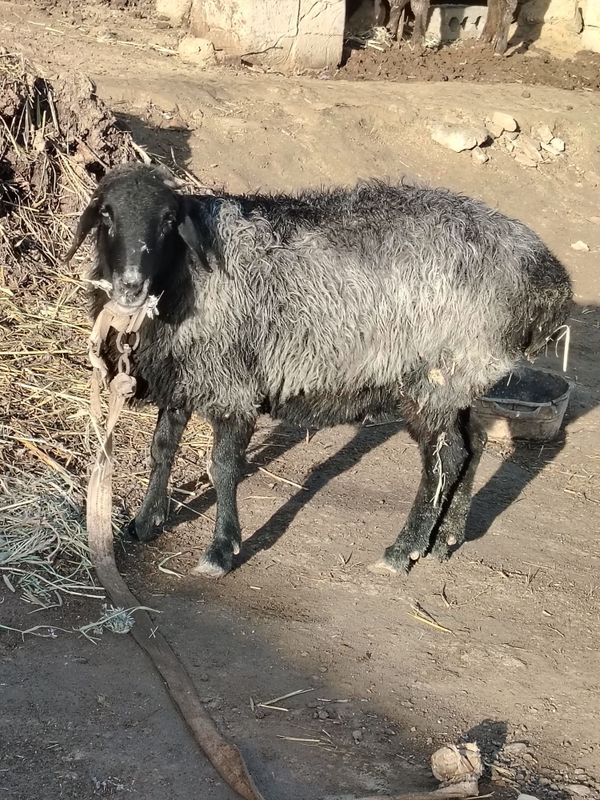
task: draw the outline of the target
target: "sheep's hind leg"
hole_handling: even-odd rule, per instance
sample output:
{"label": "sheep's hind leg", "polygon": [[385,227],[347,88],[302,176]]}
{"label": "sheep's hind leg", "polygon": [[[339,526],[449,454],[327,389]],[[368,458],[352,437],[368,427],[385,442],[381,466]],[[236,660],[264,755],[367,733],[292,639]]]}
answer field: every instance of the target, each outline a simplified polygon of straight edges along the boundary
{"label": "sheep's hind leg", "polygon": [[254,429],[254,421],[231,418],[213,422],[213,445],[212,450],[211,479],[217,495],[217,508],[215,529],[211,543],[193,573],[220,577],[231,570],[233,555],[239,553],[241,542],[241,531],[237,507],[237,488],[246,462],[245,453]]}
{"label": "sheep's hind leg", "polygon": [[168,483],[174,459],[183,433],[191,415],[190,412],[174,409],[164,408],[159,410],[157,422],[151,447],[151,470],[148,487],[142,504],[136,516],[128,525],[127,533],[141,541],[149,541],[158,534],[167,517],[168,507]]}
{"label": "sheep's hind leg", "polygon": [[408,571],[411,565],[426,553],[429,548],[433,532],[440,518],[451,491],[463,469],[468,454],[457,420],[451,426],[433,433],[417,429],[416,438],[420,446],[423,467],[421,480],[416,497],[404,527],[394,544],[387,548],[384,555],[384,566],[393,571]]}
{"label": "sheep's hind leg", "polygon": [[459,414],[459,422],[468,452],[467,459],[442,516],[439,526],[434,533],[434,542],[431,550],[432,554],[442,561],[448,558],[451,552],[461,546],[465,540],[466,523],[471,503],[472,491],[475,476],[487,438],[486,433],[472,421],[471,410],[467,409]]}

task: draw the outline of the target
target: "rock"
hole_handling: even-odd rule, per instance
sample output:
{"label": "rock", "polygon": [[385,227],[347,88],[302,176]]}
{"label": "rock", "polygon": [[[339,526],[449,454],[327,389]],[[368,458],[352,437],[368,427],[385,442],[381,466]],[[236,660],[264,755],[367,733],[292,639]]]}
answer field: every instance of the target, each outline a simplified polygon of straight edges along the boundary
{"label": "rock", "polygon": [[564,789],[574,796],[579,797],[589,797],[592,793],[592,789],[584,784],[569,784],[564,786]]}
{"label": "rock", "polygon": [[579,240],[571,244],[571,248],[576,251],[585,252],[589,252],[590,249],[588,244],[581,240]]}
{"label": "rock", "polygon": [[185,17],[187,17],[191,8],[192,0],[156,0],[156,11],[157,15],[167,18],[173,25],[177,26],[181,24]]}
{"label": "rock", "polygon": [[211,41],[199,37],[185,36],[179,43],[178,50],[180,58],[186,63],[192,64],[203,67],[211,66],[216,64],[216,59],[214,47]]}
{"label": "rock", "polygon": [[541,141],[540,145],[543,151],[552,156],[555,157],[560,154],[551,146],[552,145],[542,142]]}
{"label": "rock", "polygon": [[589,219],[590,222],[600,225],[600,216],[591,216]]}
{"label": "rock", "polygon": [[470,150],[483,143],[489,138],[488,131],[484,128],[454,125],[447,125],[439,124],[434,126],[431,132],[432,139],[443,146],[455,152],[461,152],[465,150]]}
{"label": "rock", "polygon": [[363,737],[363,734],[361,730],[354,730],[352,733],[352,737],[354,741],[356,744],[362,741]]}
{"label": "rock", "polygon": [[557,153],[564,152],[566,147],[565,142],[561,139],[557,137],[553,137],[549,143],[549,146]]}
{"label": "rock", "polygon": [[489,161],[489,157],[486,152],[479,147],[475,147],[471,153],[471,157],[474,163],[481,165]]}
{"label": "rock", "polygon": [[523,153],[531,160],[535,162],[540,162],[542,159],[540,151],[540,144],[527,135],[523,135],[519,137],[516,145],[519,150]]}
{"label": "rock", "polygon": [[518,130],[519,126],[517,120],[509,114],[502,112],[496,111],[492,113],[491,122],[495,128],[500,128],[504,131],[514,132]]}
{"label": "rock", "polygon": [[517,800],[537,800],[539,799],[534,796],[529,794],[521,793],[517,796]]}
{"label": "rock", "polygon": [[527,753],[529,748],[525,742],[515,742],[507,744],[503,747],[503,752],[507,754],[514,755],[516,754]]}
{"label": "rock", "polygon": [[517,150],[515,154],[515,161],[521,165],[526,167],[537,168],[539,161],[539,159],[532,158],[521,150]]}
{"label": "rock", "polygon": [[505,131],[503,135],[506,140],[514,141],[515,140],[519,137],[519,132],[515,131],[513,132],[509,132]]}
{"label": "rock", "polygon": [[538,139],[539,139],[541,143],[549,144],[553,138],[554,135],[551,129],[548,125],[541,125],[536,129],[532,131],[533,136]]}
{"label": "rock", "polygon": [[508,152],[511,153],[515,150],[515,145],[513,141],[508,140],[504,143]]}
{"label": "rock", "polygon": [[492,138],[497,139],[503,134],[504,130],[502,126],[496,123],[491,119],[486,121],[486,126]]}

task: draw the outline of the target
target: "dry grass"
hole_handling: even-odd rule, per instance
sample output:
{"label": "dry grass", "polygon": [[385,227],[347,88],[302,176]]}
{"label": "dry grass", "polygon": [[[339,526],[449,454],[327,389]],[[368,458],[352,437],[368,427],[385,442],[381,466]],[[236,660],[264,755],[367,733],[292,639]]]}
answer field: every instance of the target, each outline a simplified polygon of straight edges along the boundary
{"label": "dry grass", "polygon": [[[88,410],[89,368],[87,361],[87,338],[90,328],[86,307],[84,275],[92,253],[84,247],[77,267],[63,265],[62,258],[69,245],[75,219],[93,190],[98,176],[117,163],[145,156],[126,131],[119,130],[112,115],[95,96],[90,82],[79,75],[53,86],[35,75],[19,55],[0,52],[0,476],[0,572],[8,588],[14,589],[26,600],[41,607],[60,604],[62,594],[97,595],[88,555],[82,509],[87,471],[95,446]],[[121,500],[115,518],[117,526],[123,521],[125,504],[139,496],[145,475],[144,460],[156,415],[150,409],[126,412],[118,438],[118,494],[126,481],[131,492],[131,476],[140,476],[132,496]],[[206,427],[198,423],[187,435],[183,457],[198,463],[198,453],[210,444]]]}

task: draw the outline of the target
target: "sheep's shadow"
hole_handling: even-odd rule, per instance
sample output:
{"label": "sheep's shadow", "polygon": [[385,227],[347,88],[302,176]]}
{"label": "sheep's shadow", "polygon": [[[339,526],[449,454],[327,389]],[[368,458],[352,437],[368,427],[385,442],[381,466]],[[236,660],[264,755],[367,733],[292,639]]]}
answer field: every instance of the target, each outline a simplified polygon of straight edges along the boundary
{"label": "sheep's shadow", "polygon": [[[241,566],[260,551],[269,549],[283,536],[299,513],[329,482],[360,463],[364,457],[403,429],[402,423],[367,425],[359,428],[353,437],[339,450],[316,465],[304,483],[304,489],[297,491],[258,529],[243,543],[242,550],[234,562],[234,567]],[[514,457],[502,461],[494,476],[475,494],[467,524],[467,541],[475,540],[485,535],[495,521],[522,493],[550,462],[557,458],[565,445],[566,437],[563,431],[557,440],[543,446],[517,445]],[[575,309],[572,319],[574,345],[571,352],[572,373],[576,374],[584,387],[594,375],[594,355],[600,348],[600,306]],[[251,452],[249,474],[281,457],[305,439],[306,431],[295,429],[280,422]],[[172,526],[191,520],[204,513],[216,502],[215,491],[211,488],[205,491],[171,521]],[[592,391],[587,397],[576,391],[571,399],[567,419],[567,427],[598,405],[598,399]],[[399,532],[401,520],[390,528],[390,540]],[[585,336],[579,336],[579,329],[585,326]],[[415,474],[415,491],[418,478]]]}

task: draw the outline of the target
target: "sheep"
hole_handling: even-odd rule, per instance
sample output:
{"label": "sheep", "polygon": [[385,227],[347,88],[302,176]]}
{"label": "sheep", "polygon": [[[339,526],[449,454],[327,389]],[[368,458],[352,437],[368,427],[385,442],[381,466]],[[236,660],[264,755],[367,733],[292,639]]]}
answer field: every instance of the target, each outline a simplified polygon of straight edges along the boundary
{"label": "sheep", "polygon": [[[507,48],[509,28],[515,14],[519,0],[488,0],[488,15],[480,38],[483,43],[492,43],[497,54],[503,54]],[[399,29],[402,14],[409,4],[414,16],[414,25],[411,38],[412,44],[422,44],[425,36],[429,14],[431,0],[389,0],[389,18],[387,28],[394,39],[403,34]],[[382,0],[374,0],[374,15],[376,24],[380,23],[383,17]]]}
{"label": "sheep", "polygon": [[[130,163],[110,172],[100,183],[80,219],[68,260],[94,227],[97,257],[91,277],[111,283],[113,300],[132,313],[151,293],[160,297],[157,317],[145,321],[135,359],[138,401],[155,404],[160,409],[151,449],[151,472],[146,496],[129,529],[141,541],[151,540],[166,521],[168,480],[181,436],[194,411],[209,421],[213,431],[211,474],[217,498],[215,533],[196,571],[219,577],[229,571],[242,543],[236,494],[257,417],[264,413],[305,428],[351,423],[380,415],[401,413],[422,457],[422,475],[415,500],[399,536],[385,551],[383,565],[395,572],[407,571],[418,558],[432,552],[442,560],[463,543],[474,475],[486,439],[471,417],[471,402],[511,370],[519,357],[533,357],[565,321],[571,301],[571,285],[566,270],[531,229],[475,200],[441,189],[369,180],[352,188],[303,191],[296,194],[184,196],[171,187],[160,168]],[[107,298],[100,289],[91,289],[92,316],[96,317]],[[117,354],[109,341],[104,356],[114,374]]]}

